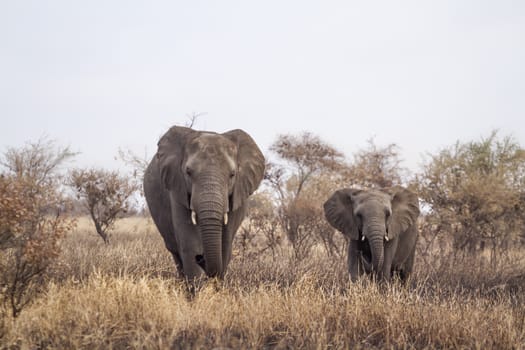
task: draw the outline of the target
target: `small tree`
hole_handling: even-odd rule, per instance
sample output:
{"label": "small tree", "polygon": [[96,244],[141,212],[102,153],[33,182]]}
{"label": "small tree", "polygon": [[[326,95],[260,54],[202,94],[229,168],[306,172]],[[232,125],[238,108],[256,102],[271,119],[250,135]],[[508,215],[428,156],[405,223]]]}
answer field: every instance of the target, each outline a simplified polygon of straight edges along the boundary
{"label": "small tree", "polygon": [[[269,149],[278,155],[283,164],[268,164],[265,181],[275,191],[278,204],[278,217],[282,228],[293,247],[297,259],[301,259],[306,256],[313,244],[320,241],[321,237],[325,238],[333,235],[334,230],[325,224],[324,215],[322,205],[331,192],[341,183],[341,175],[344,169],[344,157],[340,152],[311,133],[306,132],[298,136],[286,135],[279,136]],[[323,177],[331,180],[323,182],[329,186],[320,187],[315,184]],[[324,243],[330,241],[321,239]]]}
{"label": "small tree", "polygon": [[144,152],[144,155],[140,156],[129,149],[120,149],[119,147],[118,154],[118,158],[123,161],[126,165],[130,166],[132,170],[132,178],[142,181],[143,177],[148,165],[151,160],[146,149]]}
{"label": "small tree", "polygon": [[519,241],[519,235],[523,230],[523,216],[525,185],[524,175],[525,169],[525,151],[510,136],[499,140],[495,131],[490,136],[477,142],[457,143],[453,146],[445,148],[437,154],[430,156],[430,160],[424,165],[423,172],[417,176],[416,181],[420,196],[430,209],[425,221],[424,233],[433,241],[440,233],[452,239],[452,247],[457,251],[475,252],[484,249],[487,245],[491,247],[491,261],[495,263],[500,250],[504,250],[511,244]]}
{"label": "small tree", "polygon": [[77,169],[70,172],[70,184],[76,190],[78,198],[83,200],[97,231],[98,235],[103,239],[107,245],[109,242],[109,233],[113,226],[119,214],[126,213],[130,207],[129,199],[138,188],[137,184],[126,177],[120,175],[116,172],[99,169]]}
{"label": "small tree", "polygon": [[59,241],[74,225],[74,221],[64,217],[63,212],[67,203],[59,190],[59,166],[74,155],[68,148],[55,147],[55,143],[44,138],[34,143],[27,143],[24,147],[7,149],[0,162],[4,169],[0,175],[0,283],[2,311],[9,310],[13,317],[17,317],[25,306],[43,289],[47,272],[59,253]]}
{"label": "small tree", "polygon": [[399,156],[399,147],[395,144],[390,144],[384,147],[378,147],[372,138],[367,141],[367,147],[359,150],[354,154],[353,161],[349,168],[346,177],[352,186],[372,187],[389,187],[401,184],[403,175],[407,170],[401,167],[401,160]]}
{"label": "small tree", "polygon": [[61,165],[78,154],[71,151],[69,147],[57,147],[56,142],[44,137],[35,142],[29,142],[24,146],[20,148],[8,147],[0,161],[0,165],[5,169],[7,173],[14,176],[19,179],[25,179],[38,186],[44,186],[57,187],[61,177],[58,172]]}

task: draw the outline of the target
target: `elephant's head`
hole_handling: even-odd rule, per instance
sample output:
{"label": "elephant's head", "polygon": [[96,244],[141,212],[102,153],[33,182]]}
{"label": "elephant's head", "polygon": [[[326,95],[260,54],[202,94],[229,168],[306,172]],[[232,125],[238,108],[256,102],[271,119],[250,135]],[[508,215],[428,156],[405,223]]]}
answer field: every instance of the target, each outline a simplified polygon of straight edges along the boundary
{"label": "elephant's head", "polygon": [[373,271],[381,271],[384,257],[384,243],[396,239],[399,235],[416,222],[419,212],[418,198],[414,193],[402,187],[398,186],[392,188],[363,190],[359,189],[342,189],[335,192],[324,204],[325,215],[328,222],[335,228],[352,240],[361,241],[364,253],[363,258],[365,266],[370,266]]}
{"label": "elephant's head", "polygon": [[160,167],[161,181],[170,194],[170,201],[185,208],[187,222],[197,226],[202,238],[206,275],[211,276],[222,276],[224,269],[222,265],[222,231],[228,223],[228,214],[242,207],[249,195],[255,191],[263,177],[265,164],[263,155],[251,137],[242,130],[234,130],[221,134],[197,131],[190,128],[174,126],[159,141],[157,155]]}

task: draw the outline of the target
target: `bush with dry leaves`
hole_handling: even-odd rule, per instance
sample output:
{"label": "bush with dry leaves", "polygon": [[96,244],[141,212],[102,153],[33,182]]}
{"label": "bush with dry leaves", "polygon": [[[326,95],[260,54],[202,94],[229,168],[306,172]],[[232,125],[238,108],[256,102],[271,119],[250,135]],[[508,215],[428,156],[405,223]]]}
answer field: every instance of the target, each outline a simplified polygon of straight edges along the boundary
{"label": "bush with dry leaves", "polygon": [[132,196],[139,188],[138,184],[127,177],[122,175],[115,171],[109,171],[102,169],[75,169],[70,172],[69,184],[76,190],[77,198],[82,200],[95,226],[96,231],[106,244],[109,244],[110,233],[118,216],[127,212],[131,206],[130,200]]}
{"label": "bush with dry leaves", "polygon": [[59,244],[65,233],[71,230],[75,222],[62,214],[68,204],[60,190],[59,166],[75,154],[67,148],[55,147],[55,142],[42,139],[36,142],[27,144],[20,148],[8,148],[0,162],[3,168],[0,178],[0,283],[2,320],[8,313],[13,317],[17,317],[25,306],[29,304],[36,294],[44,288],[48,270],[55,261],[60,251]]}
{"label": "bush with dry leaves", "polygon": [[478,141],[460,142],[443,149],[436,154],[430,156],[423,168],[422,173],[417,176],[415,182],[420,197],[423,202],[426,213],[422,222],[422,236],[428,247],[435,246],[441,247],[442,253],[479,253],[489,249],[491,263],[496,265],[496,260],[513,246],[519,246],[524,230],[525,216],[525,150],[511,137],[499,138],[495,131],[489,136]]}

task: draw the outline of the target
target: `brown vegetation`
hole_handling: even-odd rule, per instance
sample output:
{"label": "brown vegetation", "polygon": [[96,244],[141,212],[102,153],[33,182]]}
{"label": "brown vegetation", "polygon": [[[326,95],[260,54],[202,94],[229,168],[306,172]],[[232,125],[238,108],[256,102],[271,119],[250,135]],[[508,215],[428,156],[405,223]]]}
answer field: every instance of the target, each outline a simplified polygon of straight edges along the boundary
{"label": "brown vegetation", "polygon": [[77,199],[81,199],[91,218],[95,226],[97,233],[107,245],[109,243],[110,233],[119,215],[127,212],[130,207],[130,197],[137,191],[139,186],[129,178],[120,174],[115,171],[109,171],[102,169],[76,169],[70,172],[69,184],[77,191]]}
{"label": "brown vegetation", "polygon": [[482,269],[473,261],[454,267],[444,261],[436,261],[432,271],[422,262],[416,265],[415,275],[408,288],[395,284],[384,288],[364,280],[356,284],[349,283],[343,261],[329,258],[319,245],[310,259],[297,262],[290,248],[283,248],[275,260],[269,250],[249,259],[236,254],[224,282],[219,284],[209,283],[200,290],[194,299],[189,299],[183,282],[172,277],[175,271],[169,255],[148,219],[127,218],[118,222],[113,245],[105,247],[93,234],[87,219],[81,220],[76,231],[67,237],[61,257],[61,268],[51,281],[48,291],[27,308],[16,320],[9,322],[4,344],[25,348],[207,348],[220,347],[245,348],[522,348],[525,340],[525,321],[523,280],[519,285],[516,275],[525,271],[523,253],[519,264],[501,260],[495,270]]}
{"label": "brown vegetation", "polygon": [[[188,295],[185,283],[176,274],[174,264],[151,220],[146,218],[124,218],[116,223],[112,246],[107,246],[94,235],[88,218],[80,218],[78,227],[61,241],[62,251],[37,249],[59,263],[47,265],[47,274],[39,275],[39,289],[45,288],[46,293],[34,294],[23,310],[14,317],[4,312],[1,345],[7,348],[260,348],[266,349],[301,348],[480,348],[525,349],[525,253],[523,245],[525,194],[523,149],[510,138],[498,139],[495,133],[486,140],[455,145],[430,156],[422,171],[409,182],[401,167],[396,146],[378,147],[372,141],[349,162],[337,150],[311,134],[279,137],[272,148],[279,159],[268,169],[263,187],[251,199],[250,211],[234,242],[233,258],[223,282],[206,281],[193,297]],[[381,187],[406,183],[419,192],[422,207],[421,232],[413,275],[405,286],[397,283],[378,285],[365,278],[356,283],[350,283],[346,265],[345,241],[342,235],[326,227],[321,205],[334,189],[355,186]],[[0,242],[21,227],[15,219],[33,208],[11,183],[11,176],[1,181]],[[53,231],[61,238],[63,230]]]}
{"label": "brown vegetation", "polygon": [[340,255],[345,243],[336,242],[334,238],[334,231],[324,219],[322,203],[338,186],[342,185],[342,180],[346,167],[343,154],[316,136],[309,133],[304,133],[298,136],[286,135],[280,135],[270,148],[279,157],[279,163],[272,163],[268,164],[264,182],[272,191],[269,195],[275,194],[274,208],[270,205],[275,214],[274,218],[267,217],[284,232],[292,246],[297,260],[305,259],[310,253],[312,246],[319,242],[324,242],[328,252]]}
{"label": "brown vegetation", "polygon": [[30,143],[19,149],[10,148],[5,152],[0,160],[3,170],[0,174],[0,292],[0,337],[7,312],[15,319],[20,313],[46,285],[46,274],[59,253],[59,243],[65,233],[74,226],[74,221],[64,217],[63,212],[67,204],[57,186],[59,180],[58,167],[66,160],[73,155],[68,148],[55,148],[53,142],[43,139],[34,143]]}
{"label": "brown vegetation", "polygon": [[524,248],[522,240],[525,224],[525,152],[511,137],[499,138],[494,131],[489,137],[476,141],[462,143],[458,142],[453,146],[445,148],[431,157],[423,167],[422,173],[418,174],[414,183],[422,203],[427,206],[427,214],[422,221],[423,238],[429,246],[439,246],[442,250],[441,255],[473,254],[487,250],[490,252],[490,261],[495,264],[499,258],[516,247]]}

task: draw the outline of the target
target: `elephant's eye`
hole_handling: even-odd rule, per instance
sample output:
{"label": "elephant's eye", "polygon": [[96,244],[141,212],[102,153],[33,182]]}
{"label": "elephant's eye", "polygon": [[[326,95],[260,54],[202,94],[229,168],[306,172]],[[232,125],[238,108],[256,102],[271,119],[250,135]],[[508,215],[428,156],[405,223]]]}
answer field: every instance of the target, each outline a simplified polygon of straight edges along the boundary
{"label": "elephant's eye", "polygon": [[190,167],[186,167],[186,174],[189,176],[193,175],[192,174],[192,169]]}
{"label": "elephant's eye", "polygon": [[230,173],[230,178],[233,178],[236,174],[235,170],[232,170]]}

